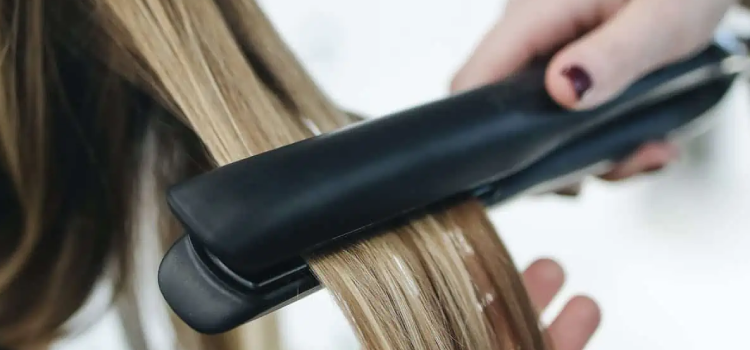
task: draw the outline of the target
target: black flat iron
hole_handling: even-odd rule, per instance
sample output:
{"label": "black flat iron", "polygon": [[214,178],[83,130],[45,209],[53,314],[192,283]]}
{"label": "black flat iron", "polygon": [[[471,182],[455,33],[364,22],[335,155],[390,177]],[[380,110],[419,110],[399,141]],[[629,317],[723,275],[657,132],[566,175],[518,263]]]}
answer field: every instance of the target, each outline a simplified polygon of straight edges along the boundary
{"label": "black flat iron", "polygon": [[540,186],[564,179],[571,181],[596,171],[597,165],[622,159],[648,140],[663,140],[702,122],[702,116],[722,100],[739,74],[749,67],[744,45],[727,45],[726,41],[714,44],[690,58],[671,65],[642,78],[614,100],[598,108],[585,111],[568,111],[556,105],[544,88],[544,64],[533,65],[504,81],[380,118],[367,121],[229,164],[174,186],[167,195],[170,208],[184,226],[186,234],[176,242],[163,259],[157,278],[165,300],[179,317],[197,331],[210,334],[225,332],[317,291],[321,286],[302,257],[375,233],[402,219],[458,199],[476,196],[489,206],[501,203]]}

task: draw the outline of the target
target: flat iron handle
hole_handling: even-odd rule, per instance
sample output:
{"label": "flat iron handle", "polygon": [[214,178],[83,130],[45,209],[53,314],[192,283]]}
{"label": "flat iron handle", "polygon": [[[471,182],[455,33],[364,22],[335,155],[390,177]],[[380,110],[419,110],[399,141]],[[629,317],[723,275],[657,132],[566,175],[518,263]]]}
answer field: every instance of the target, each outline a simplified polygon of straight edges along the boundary
{"label": "flat iron handle", "polygon": [[526,192],[545,192],[559,189],[563,186],[579,181],[586,175],[598,174],[610,169],[613,162],[620,161],[630,155],[645,143],[653,141],[665,141],[695,133],[706,126],[713,107],[723,98],[733,82],[732,75],[727,76],[708,82],[691,92],[673,96],[668,103],[657,104],[640,110],[633,111],[628,118],[610,123],[602,127],[580,136],[571,142],[558,148],[517,173],[481,187],[473,193],[491,207]]}

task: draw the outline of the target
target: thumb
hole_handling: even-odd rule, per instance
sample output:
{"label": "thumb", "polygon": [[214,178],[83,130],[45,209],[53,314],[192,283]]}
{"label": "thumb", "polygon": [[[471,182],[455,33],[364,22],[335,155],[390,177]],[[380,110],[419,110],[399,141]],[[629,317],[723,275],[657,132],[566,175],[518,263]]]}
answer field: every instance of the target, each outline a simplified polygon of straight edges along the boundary
{"label": "thumb", "polygon": [[596,29],[557,53],[548,66],[545,83],[550,94],[557,102],[568,108],[581,109],[592,108],[614,97],[635,80],[662,66],[688,55],[710,39],[712,28],[705,29],[705,15],[696,22],[691,20],[685,10],[680,7],[680,0],[636,0],[629,3],[615,15]]}

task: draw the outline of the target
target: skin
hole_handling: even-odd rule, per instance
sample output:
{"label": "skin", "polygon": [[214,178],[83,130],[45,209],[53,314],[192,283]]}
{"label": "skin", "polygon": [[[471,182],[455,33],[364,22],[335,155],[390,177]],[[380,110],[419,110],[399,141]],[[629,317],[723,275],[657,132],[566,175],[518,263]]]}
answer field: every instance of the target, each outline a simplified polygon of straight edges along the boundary
{"label": "skin", "polygon": [[[592,299],[584,296],[576,296],[569,300],[560,313],[547,329],[554,350],[583,350],[585,346],[598,328],[601,318],[600,309]],[[540,259],[530,265],[523,274],[523,280],[532,302],[540,314],[541,314],[561,289],[565,280],[564,272],[560,265],[549,259]]]}
{"label": "skin", "polygon": [[[561,105],[570,109],[587,109],[597,106],[614,97],[635,80],[660,67],[686,57],[699,50],[709,43],[716,27],[735,0],[508,0],[505,14],[488,32],[465,64],[455,76],[450,89],[455,92],[473,88],[499,80],[519,69],[535,57],[554,53],[546,74],[546,87],[551,96]],[[598,327],[601,319],[599,307],[592,299],[578,295],[570,300],[547,330],[556,350],[582,350]],[[559,291],[565,279],[562,268],[552,260],[537,260],[523,274],[525,284],[531,298],[538,310],[542,311]],[[609,180],[619,180],[644,172],[660,168],[678,156],[676,146],[660,142],[653,142],[646,145],[603,177]],[[579,99],[571,82],[562,72],[573,65],[583,68],[589,75],[593,83],[590,90]]]}
{"label": "skin", "polygon": [[[546,87],[551,96],[562,106],[572,109],[588,109],[599,105],[614,97],[635,80],[660,67],[684,58],[707,46],[719,22],[735,0],[509,0],[504,15],[488,32],[465,64],[455,76],[451,88],[454,92],[473,88],[499,80],[519,69],[535,57],[555,53],[546,73]],[[641,173],[659,169],[678,156],[678,149],[673,145],[655,142],[644,146],[629,158],[618,165],[603,178],[610,180],[619,180]],[[594,84],[579,100],[570,80],[562,72],[571,65],[581,67],[587,72]]]}

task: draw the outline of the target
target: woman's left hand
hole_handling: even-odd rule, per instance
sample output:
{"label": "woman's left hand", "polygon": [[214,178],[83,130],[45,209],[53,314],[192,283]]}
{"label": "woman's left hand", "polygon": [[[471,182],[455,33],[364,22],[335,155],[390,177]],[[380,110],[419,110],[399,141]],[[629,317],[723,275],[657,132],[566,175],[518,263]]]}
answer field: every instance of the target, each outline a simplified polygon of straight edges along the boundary
{"label": "woman's left hand", "polygon": [[[557,350],[583,350],[585,346],[598,328],[601,317],[599,308],[593,300],[584,296],[576,296],[570,300],[552,323],[547,330],[549,337],[553,343],[551,348]],[[529,266],[523,274],[524,283],[530,298],[540,315],[561,289],[565,279],[564,272],[560,265],[551,260],[543,259],[536,261]]]}

